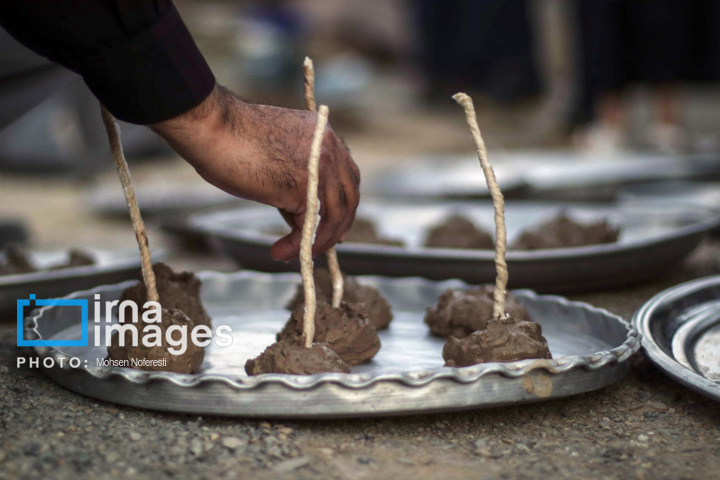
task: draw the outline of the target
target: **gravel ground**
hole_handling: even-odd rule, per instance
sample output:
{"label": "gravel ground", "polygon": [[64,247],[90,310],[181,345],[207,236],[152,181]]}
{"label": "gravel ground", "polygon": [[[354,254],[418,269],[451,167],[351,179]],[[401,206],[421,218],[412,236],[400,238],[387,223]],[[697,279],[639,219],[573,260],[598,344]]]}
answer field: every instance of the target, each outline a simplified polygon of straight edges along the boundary
{"label": "gravel ground", "polygon": [[[631,374],[619,383],[596,392],[532,405],[469,412],[375,419],[271,422],[158,413],[119,406],[82,397],[57,386],[37,370],[15,367],[15,357],[31,354],[15,348],[14,327],[5,322],[0,337],[0,479],[29,478],[150,478],[279,478],[469,478],[526,479],[545,477],[557,479],[602,478],[675,479],[717,478],[720,467],[720,425],[718,405],[672,382],[639,354],[632,361]],[[654,293],[678,282],[719,271],[720,242],[706,242],[681,269],[653,284],[631,289],[573,297],[611,310],[627,318]]]}

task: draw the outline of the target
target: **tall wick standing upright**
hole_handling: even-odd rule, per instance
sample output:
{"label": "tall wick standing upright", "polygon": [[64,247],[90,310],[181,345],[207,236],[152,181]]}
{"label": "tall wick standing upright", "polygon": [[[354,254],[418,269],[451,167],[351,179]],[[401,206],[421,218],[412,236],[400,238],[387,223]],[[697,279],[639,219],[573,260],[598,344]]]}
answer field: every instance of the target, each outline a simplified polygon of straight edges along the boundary
{"label": "tall wick standing upright", "polygon": [[495,260],[496,270],[496,286],[494,292],[493,316],[498,319],[506,317],[505,309],[506,288],[508,280],[508,272],[505,257],[507,240],[504,213],[504,198],[497,183],[494,172],[487,158],[487,152],[477,121],[472,99],[466,93],[457,93],[452,98],[464,109],[467,123],[470,129],[472,137],[476,147],[478,156],[494,206],[496,233]]}
{"label": "tall wick standing upright", "polygon": [[[336,249],[332,246],[326,253],[328,266],[331,276],[333,292],[332,295],[332,308],[339,308],[343,297],[344,283],[337,255]],[[304,93],[306,108],[312,111],[316,111],[316,104],[314,96],[314,69],[312,60],[308,57],[306,57],[303,64],[304,76]]]}
{"label": "tall wick standing upright", "polygon": [[303,334],[305,346],[311,348],[314,337],[315,329],[316,294],[313,273],[312,247],[314,242],[318,222],[317,217],[319,206],[319,201],[317,193],[318,185],[318,167],[321,148],[329,112],[327,106],[321,105],[319,109],[317,121],[311,145],[310,157],[308,164],[308,182],[307,189],[306,210],[300,246],[300,260],[305,302],[303,321]]}
{"label": "tall wick standing upright", "polygon": [[153,270],[148,238],[147,234],[134,191],[132,180],[122,147],[120,137],[119,128],[110,112],[101,104],[101,113],[108,137],[112,154],[125,196],[140,252],[143,278],[147,292],[147,300],[158,302],[159,296],[157,291],[155,275]]}

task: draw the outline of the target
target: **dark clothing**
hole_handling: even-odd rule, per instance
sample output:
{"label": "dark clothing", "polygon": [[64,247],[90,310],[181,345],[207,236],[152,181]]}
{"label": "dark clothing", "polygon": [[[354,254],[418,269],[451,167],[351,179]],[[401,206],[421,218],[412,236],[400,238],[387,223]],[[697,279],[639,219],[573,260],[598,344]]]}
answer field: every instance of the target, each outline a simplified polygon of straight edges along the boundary
{"label": "dark clothing", "polygon": [[215,84],[215,78],[174,6],[170,0],[8,0],[0,5],[0,24],[16,39],[37,53],[80,74],[92,92],[118,119],[137,124],[150,124],[170,119],[199,105],[211,92]]}
{"label": "dark clothing", "polygon": [[663,83],[713,81],[720,80],[720,0],[575,0],[580,47],[579,62],[581,73],[581,95],[579,108],[575,120],[579,122],[590,120],[594,115],[594,102],[603,93],[619,91],[630,83]]}
{"label": "dark clothing", "polygon": [[533,36],[529,19],[529,0],[414,0],[412,4],[417,16],[420,39],[420,61],[432,86],[443,99],[448,95],[463,89],[479,91],[500,101],[510,102],[539,92],[541,87],[533,51]]}

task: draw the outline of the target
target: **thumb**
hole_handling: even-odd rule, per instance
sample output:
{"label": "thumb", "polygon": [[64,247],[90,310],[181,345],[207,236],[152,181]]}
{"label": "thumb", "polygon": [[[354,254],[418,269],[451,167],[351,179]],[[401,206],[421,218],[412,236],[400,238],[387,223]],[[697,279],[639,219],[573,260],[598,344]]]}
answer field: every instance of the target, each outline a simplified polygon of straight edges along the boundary
{"label": "thumb", "polygon": [[302,233],[299,229],[294,228],[289,234],[281,238],[274,243],[271,249],[271,257],[275,260],[286,262],[286,263],[296,258],[298,258],[300,250],[300,245]]}

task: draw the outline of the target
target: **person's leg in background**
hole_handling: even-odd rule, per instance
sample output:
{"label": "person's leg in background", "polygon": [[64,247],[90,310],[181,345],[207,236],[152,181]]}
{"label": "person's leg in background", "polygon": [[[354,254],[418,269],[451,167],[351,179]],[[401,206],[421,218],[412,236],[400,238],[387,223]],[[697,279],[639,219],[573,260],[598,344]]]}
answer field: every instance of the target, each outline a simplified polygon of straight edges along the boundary
{"label": "person's leg in background", "polygon": [[698,33],[693,23],[701,0],[689,0],[681,3],[674,0],[636,0],[626,2],[625,34],[627,38],[626,66],[631,81],[646,89],[649,115],[638,128],[638,143],[646,148],[666,153],[679,153],[687,148],[687,137],[682,116],[682,106],[678,87],[680,82],[692,80],[700,50],[696,48]]}
{"label": "person's leg in background", "polygon": [[421,46],[422,64],[426,75],[431,79],[432,97],[446,101],[447,96],[465,89],[483,94],[497,101],[508,103],[539,93],[541,88],[533,46],[533,37],[530,25],[528,0],[447,0],[420,0],[414,3]]}
{"label": "person's leg in background", "polygon": [[604,153],[616,151],[624,148],[626,141],[626,130],[622,90],[626,82],[626,74],[623,63],[623,51],[622,24],[623,6],[622,1],[592,0],[575,0],[574,4],[579,48],[576,54],[578,92],[571,122],[577,125],[573,138],[575,144],[580,150],[591,153]]}

